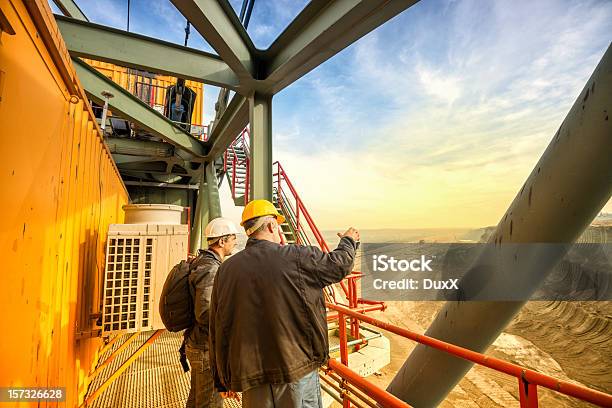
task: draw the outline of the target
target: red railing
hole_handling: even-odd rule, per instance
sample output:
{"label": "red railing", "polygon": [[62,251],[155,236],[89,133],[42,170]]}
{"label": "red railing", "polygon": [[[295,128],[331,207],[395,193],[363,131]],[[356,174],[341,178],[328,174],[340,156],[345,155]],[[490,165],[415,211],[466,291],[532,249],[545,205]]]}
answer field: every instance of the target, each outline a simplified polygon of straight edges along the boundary
{"label": "red railing", "polygon": [[[293,231],[297,244],[312,245],[309,235],[313,236],[320,249],[325,252],[330,252],[329,247],[284,169],[277,160],[273,165],[273,181],[276,199]],[[356,309],[363,305],[369,306],[361,309],[362,314],[368,311],[385,310],[384,302],[366,300],[358,297],[357,281],[363,275],[359,272],[353,272],[339,283],[347,302],[345,303],[337,299],[335,290],[333,286],[327,287],[325,291],[326,300],[331,303],[346,306],[352,309]],[[356,339],[360,339],[359,330],[359,321],[351,318],[351,336]],[[359,350],[360,345],[356,345],[354,349]]]}
{"label": "red railing", "polygon": [[[346,317],[367,323],[395,334],[452,355],[515,377],[518,379],[520,408],[538,408],[537,386],[541,386],[565,395],[605,407],[612,407],[612,395],[579,385],[556,379],[552,377],[527,368],[492,357],[399,327],[395,325],[381,321],[356,311],[336,304],[328,303],[326,307],[337,312],[340,338],[340,363],[330,359],[328,369],[337,373],[347,382],[356,386],[384,407],[407,407],[404,402],[399,403],[391,398],[391,394],[385,391],[386,396],[381,394],[368,382],[347,368],[348,364],[348,353],[346,323]],[[344,396],[343,407],[351,407],[351,401]]]}
{"label": "red railing", "polygon": [[[391,394],[373,384],[348,368],[348,341],[346,320],[350,318],[350,334],[353,339],[359,339],[359,323],[364,322],[425,345],[490,368],[518,378],[520,408],[533,408],[538,406],[537,386],[542,386],[557,392],[601,406],[612,407],[612,395],[557,379],[517,365],[448,343],[366,316],[366,312],[386,309],[384,302],[371,301],[357,297],[357,279],[361,279],[361,273],[354,272],[346,277],[346,284],[340,283],[347,300],[347,305],[337,301],[334,292],[327,293],[328,321],[338,320],[340,341],[340,363],[330,358],[326,368],[321,375],[322,380],[338,392],[338,396],[344,408],[369,406],[374,407],[406,408],[411,406]],[[328,253],[330,249],[281,164],[277,161],[273,165],[277,167],[273,173],[275,189],[275,196],[293,231],[298,244],[312,245],[309,235],[313,236],[320,249]],[[248,203],[249,179],[249,164],[248,127],[236,139],[225,152],[223,170],[227,171],[229,154],[232,158],[232,194],[235,199],[237,168],[245,168],[245,204]],[[246,157],[239,161],[236,152],[241,147]],[[357,351],[360,343],[352,345]],[[304,227],[304,220],[310,231]],[[337,381],[337,386],[331,380]]]}
{"label": "red railing", "polygon": [[[297,244],[312,245],[314,241],[309,238],[313,237],[316,245],[325,252],[329,252],[330,248],[306,207],[304,203],[280,162],[277,161],[273,163],[273,177],[274,193],[280,207],[295,235]],[[331,287],[329,294],[332,302],[352,308],[356,308],[362,304],[376,306],[384,308],[384,303],[375,301],[366,300],[358,297],[357,286],[357,280],[361,278],[361,272],[353,272],[343,281],[339,283],[346,298],[346,303],[339,302],[335,296],[335,291]],[[358,326],[354,334],[358,333]]]}
{"label": "red railing", "polygon": [[[308,211],[294,186],[281,164],[277,161],[273,163],[273,175],[274,195],[294,234],[297,244],[312,245],[313,243],[309,236],[313,236],[316,243],[322,251],[326,252],[330,251],[329,247]],[[333,287],[328,287],[326,293],[328,300],[334,303],[340,303],[336,298],[336,294]],[[351,294],[344,282],[340,282],[341,288],[348,302],[347,307],[352,303],[350,299]]]}
{"label": "red railing", "polygon": [[[277,161],[273,163],[273,167],[276,166],[276,171],[273,172],[273,182],[276,186],[276,197],[282,209],[290,214],[295,222],[296,243],[301,244],[311,244],[310,240],[300,221],[300,215],[309,227],[319,247],[326,252],[330,251],[329,247],[309,213],[287,174],[280,163]],[[293,203],[289,201],[289,197],[293,198]],[[288,188],[290,196],[286,194]]]}
{"label": "red railing", "polygon": [[[321,378],[326,384],[323,388],[330,386],[338,395],[334,397],[343,404],[343,408],[355,407],[360,408],[367,406],[371,407],[408,408],[408,404],[382,389],[348,368],[349,350],[346,319],[350,319],[350,334],[353,339],[359,340],[359,323],[364,322],[425,345],[504,373],[516,377],[518,381],[520,404],[521,408],[533,408],[538,406],[537,386],[542,386],[557,392],[601,406],[612,407],[612,395],[582,386],[559,380],[541,373],[448,343],[366,316],[366,312],[386,310],[384,302],[366,300],[357,296],[357,279],[361,279],[361,273],[353,272],[345,278],[346,283],[340,283],[348,303],[337,302],[333,288],[331,293],[326,293],[328,313],[327,320],[332,321],[338,320],[340,343],[340,362],[331,358],[321,372]],[[328,253],[330,249],[288,176],[279,161],[273,163],[276,168],[273,172],[273,180],[275,197],[293,231],[298,244],[312,245],[311,235],[319,248]],[[232,165],[232,195],[235,199],[237,174],[236,169],[244,168],[246,176],[245,184],[245,204],[248,203],[249,179],[249,162],[248,127],[237,137],[224,154],[224,171]],[[355,350],[368,341],[361,338],[361,342],[350,341]],[[236,152],[241,147],[246,157],[240,161]]]}
{"label": "red railing", "polygon": [[[273,165],[273,174],[274,196],[277,201],[291,228],[297,244],[313,245],[313,243],[326,252],[330,251],[329,247],[283,167],[277,160]],[[248,204],[249,198],[250,182],[249,178],[250,164],[249,130],[247,126],[224,152],[224,173],[231,169],[231,189],[232,199],[236,200],[238,185],[244,185],[244,204]],[[354,272],[339,284],[346,299],[345,304],[336,298],[336,293],[333,287],[328,287],[325,293],[328,301],[354,308],[358,307],[363,304],[372,306],[363,310],[373,309],[378,310],[384,309],[384,303],[365,300],[358,297],[357,292],[357,281],[361,276],[359,272]],[[358,338],[359,330],[358,323],[354,320],[352,334]],[[245,154],[242,159],[237,153],[241,151]]]}

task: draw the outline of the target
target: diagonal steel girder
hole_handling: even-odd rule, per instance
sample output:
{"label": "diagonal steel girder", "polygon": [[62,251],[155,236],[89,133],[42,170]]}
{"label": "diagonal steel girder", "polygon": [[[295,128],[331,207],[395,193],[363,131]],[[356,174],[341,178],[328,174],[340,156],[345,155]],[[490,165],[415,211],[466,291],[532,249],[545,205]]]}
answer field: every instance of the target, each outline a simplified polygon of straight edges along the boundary
{"label": "diagonal steel girder", "polygon": [[[472,265],[470,273],[476,272],[483,291],[505,281],[503,276],[511,273],[514,280],[506,289],[517,294],[520,286],[525,287],[524,271],[530,272],[528,289],[532,294],[572,243],[580,236],[610,199],[612,192],[612,126],[608,119],[608,113],[612,110],[612,44],[607,50],[545,150],[488,241],[489,245]],[[497,338],[523,306],[524,301],[447,301],[425,333],[428,336],[483,353]],[[420,344],[413,350],[386,390],[415,407],[437,407],[474,364],[442,351]],[[524,250],[515,255],[516,271],[502,268],[500,263],[493,262],[487,256],[507,244],[527,245],[531,243],[550,243],[567,245],[564,251],[543,250],[541,245],[534,245],[528,255]],[[468,280],[476,274],[463,276]],[[526,385],[521,378],[521,387]]]}
{"label": "diagonal steel girder", "polygon": [[96,24],[56,15],[56,21],[69,52],[74,57],[84,57],[132,68],[189,79],[213,85],[235,90],[238,84],[238,78],[225,62],[215,55],[209,53],[144,36]]}
{"label": "diagonal steel girder", "polygon": [[80,20],[85,21],[89,21],[87,17],[83,13],[74,0],[52,0],[62,12],[67,16]]}
{"label": "diagonal steel girder", "polygon": [[90,97],[98,103],[103,103],[102,91],[109,91],[115,96],[109,100],[110,109],[125,118],[136,123],[144,129],[172,144],[199,157],[205,156],[207,152],[203,144],[185,131],[175,125],[165,117],[144,103],[120,86],[75,57],[73,61],[79,80]]}
{"label": "diagonal steel girder", "polygon": [[246,127],[249,122],[249,98],[243,96],[238,94],[235,94],[219,119],[215,119],[216,123],[209,137],[210,148],[205,159],[208,161],[212,161],[223,153],[240,132]]}
{"label": "diagonal steel girder", "polygon": [[360,38],[416,3],[419,0],[349,0],[341,1],[313,0],[304,9],[264,53],[266,92],[277,93]]}
{"label": "diagonal steel girder", "polygon": [[[267,51],[255,50],[243,29],[225,0],[171,0],[174,4],[191,22],[211,45],[237,74],[241,83],[241,94],[250,95],[255,91],[261,94],[274,94],[286,87],[369,32],[392,18],[417,2],[417,0],[349,0],[342,1],[312,0],[272,45]],[[216,126],[211,135],[214,146],[209,153],[209,158],[219,155],[248,122],[248,100],[244,98],[240,99],[241,114],[228,109],[219,120],[225,122],[220,126]]]}
{"label": "diagonal steel girder", "polygon": [[[418,0],[348,0],[331,2],[324,0],[312,0],[267,51],[261,51],[256,49],[226,0],[170,0],[204,37],[223,60],[214,60],[225,68],[217,70],[209,64],[215,56],[145,37],[91,24],[81,24],[59,17],[58,21],[71,53],[104,60],[122,65],[185,77],[233,89],[241,95],[236,95],[212,131],[208,144],[213,146],[207,156],[211,159],[220,154],[248,122],[248,96],[256,91],[262,94],[275,94],[358,39],[414,4]],[[133,53],[148,47],[157,51],[146,54]]]}
{"label": "diagonal steel girder", "polygon": [[227,1],[223,0],[171,0],[174,5],[190,22],[194,27],[236,74],[240,80],[242,86],[251,83],[255,73],[256,65],[254,57],[255,48],[244,28],[241,24]]}

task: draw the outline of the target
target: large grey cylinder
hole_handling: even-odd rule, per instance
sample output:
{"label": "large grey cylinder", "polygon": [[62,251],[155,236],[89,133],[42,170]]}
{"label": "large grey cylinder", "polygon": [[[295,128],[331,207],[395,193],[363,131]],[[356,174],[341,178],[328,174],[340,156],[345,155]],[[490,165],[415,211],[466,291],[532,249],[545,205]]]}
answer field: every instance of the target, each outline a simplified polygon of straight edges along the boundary
{"label": "large grey cylinder", "polygon": [[[612,112],[612,47],[609,46],[602,59],[540,159],[498,225],[489,242],[499,245],[505,243],[569,243],[575,241],[610,198],[612,191],[612,123],[609,117]],[[472,366],[472,363],[418,344],[386,390],[415,407],[434,407],[440,403]],[[447,302],[427,331],[426,335],[483,353],[521,308],[524,302]],[[491,279],[495,279],[496,270],[490,270]],[[542,280],[550,270],[541,270]]]}

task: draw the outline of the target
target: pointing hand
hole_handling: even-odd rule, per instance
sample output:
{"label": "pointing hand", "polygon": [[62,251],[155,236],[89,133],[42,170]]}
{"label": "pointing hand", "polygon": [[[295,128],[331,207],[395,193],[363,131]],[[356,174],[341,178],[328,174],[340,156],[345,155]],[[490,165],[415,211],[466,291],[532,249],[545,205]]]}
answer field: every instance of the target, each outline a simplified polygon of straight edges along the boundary
{"label": "pointing hand", "polygon": [[349,227],[343,234],[339,233],[337,233],[338,237],[342,238],[343,237],[351,237],[357,243],[360,239],[360,235],[358,230],[352,227]]}

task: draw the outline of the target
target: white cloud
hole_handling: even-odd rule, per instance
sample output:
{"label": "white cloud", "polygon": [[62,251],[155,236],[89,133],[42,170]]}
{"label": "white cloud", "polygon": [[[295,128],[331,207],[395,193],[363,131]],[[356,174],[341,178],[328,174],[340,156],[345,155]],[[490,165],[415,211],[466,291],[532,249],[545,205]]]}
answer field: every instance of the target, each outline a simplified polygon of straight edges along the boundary
{"label": "white cloud", "polygon": [[[327,119],[318,125],[321,131],[347,136],[326,140],[318,155],[296,151],[290,143],[283,143],[276,152],[325,229],[343,226],[356,216],[361,216],[368,227],[478,226],[497,223],[554,134],[608,45],[612,24],[612,2],[589,1],[569,3],[556,1],[520,2],[499,1],[487,3],[466,0],[446,5],[450,21],[446,30],[431,32],[431,23],[443,25],[442,16],[436,16],[423,31],[391,26],[376,30],[354,46],[344,69],[318,71],[311,75],[309,84],[319,99],[321,109],[307,114]],[[380,126],[368,129],[359,139],[363,149],[346,151],[359,133],[351,131],[363,125],[368,117],[381,117]],[[361,99],[371,100],[369,110],[357,110]]]}
{"label": "white cloud", "polygon": [[416,68],[416,72],[425,92],[426,93],[442,100],[451,105],[461,94],[461,89],[457,78],[450,76],[446,76],[440,72],[423,67],[422,65]]}

